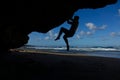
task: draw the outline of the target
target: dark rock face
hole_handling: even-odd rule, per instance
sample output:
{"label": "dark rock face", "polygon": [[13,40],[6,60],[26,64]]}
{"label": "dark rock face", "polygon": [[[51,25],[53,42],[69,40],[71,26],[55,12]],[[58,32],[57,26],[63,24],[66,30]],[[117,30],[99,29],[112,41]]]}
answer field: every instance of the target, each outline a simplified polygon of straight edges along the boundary
{"label": "dark rock face", "polygon": [[[68,19],[72,17],[75,11],[79,10],[77,9],[90,8],[94,9],[101,8],[102,8],[106,6],[106,5],[110,5],[115,3],[118,1],[116,0],[46,0],[42,1],[34,0],[27,2],[27,0],[23,0],[19,1],[16,1],[16,4],[13,4],[15,3],[11,1],[7,2],[6,1],[2,2],[1,8],[0,27],[0,34],[1,38],[0,40],[1,50],[7,50],[11,48],[16,48],[22,46],[27,43],[28,39],[29,39],[27,35],[31,32],[33,31],[42,32],[40,33],[45,33],[54,28],[58,26]],[[7,5],[7,9],[6,7]],[[3,8],[4,7],[6,8]]]}

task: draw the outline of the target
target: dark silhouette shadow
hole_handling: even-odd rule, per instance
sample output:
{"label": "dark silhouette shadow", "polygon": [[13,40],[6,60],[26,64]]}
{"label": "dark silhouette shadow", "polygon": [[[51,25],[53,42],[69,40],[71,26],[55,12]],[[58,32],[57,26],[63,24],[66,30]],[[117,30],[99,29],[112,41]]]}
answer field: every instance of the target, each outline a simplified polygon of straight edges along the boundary
{"label": "dark silhouette shadow", "polygon": [[76,30],[78,27],[79,21],[78,23],[79,17],[80,16],[75,16],[74,19],[71,19],[67,20],[67,23],[71,25],[71,28],[69,30],[65,28],[62,27],[60,30],[60,31],[56,39],[54,40],[59,40],[63,32],[65,35],[64,34],[63,38],[65,42],[67,47],[67,51],[69,51],[69,46],[68,39],[66,38],[71,37],[75,34]]}
{"label": "dark silhouette shadow", "polygon": [[119,70],[120,64],[120,59],[110,58],[103,57],[87,56],[80,56],[62,55],[56,55],[56,53],[52,54],[46,54],[43,52],[38,53],[32,52],[34,53],[24,52],[12,52],[7,55],[3,57],[2,58],[0,61],[0,80],[50,80],[48,79],[57,80],[120,80],[120,68]]}

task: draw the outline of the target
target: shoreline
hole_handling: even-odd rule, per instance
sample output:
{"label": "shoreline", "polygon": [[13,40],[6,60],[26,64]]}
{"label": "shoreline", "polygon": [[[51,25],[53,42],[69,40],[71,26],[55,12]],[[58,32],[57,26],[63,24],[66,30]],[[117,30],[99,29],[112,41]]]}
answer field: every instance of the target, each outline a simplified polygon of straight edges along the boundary
{"label": "shoreline", "polygon": [[[0,73],[4,73],[3,76],[8,76],[14,78],[15,78],[15,80],[19,79],[17,77],[21,77],[19,78],[22,79],[39,80],[41,79],[44,80],[52,79],[53,80],[90,80],[94,79],[95,80],[119,80],[120,78],[120,59],[112,58],[101,57],[82,55],[77,56],[71,55],[66,55],[64,54],[60,55],[55,53],[47,52],[42,51],[38,53],[32,52],[18,52],[14,51],[16,52],[9,53],[9,55],[4,58],[3,62],[2,63],[1,61],[2,67],[0,66],[1,71]],[[16,75],[14,76],[11,75]],[[7,68],[7,72],[6,70]]]}
{"label": "shoreline", "polygon": [[36,49],[32,48],[34,49],[29,48],[31,49],[27,48],[25,49],[13,49],[12,52],[16,52],[29,53],[39,53],[50,54],[57,55],[61,55],[66,56],[64,55],[69,56],[87,56],[100,57],[111,58],[120,59],[120,53],[117,51],[65,51],[67,50],[61,51],[62,50],[58,51],[60,50],[48,49]]}

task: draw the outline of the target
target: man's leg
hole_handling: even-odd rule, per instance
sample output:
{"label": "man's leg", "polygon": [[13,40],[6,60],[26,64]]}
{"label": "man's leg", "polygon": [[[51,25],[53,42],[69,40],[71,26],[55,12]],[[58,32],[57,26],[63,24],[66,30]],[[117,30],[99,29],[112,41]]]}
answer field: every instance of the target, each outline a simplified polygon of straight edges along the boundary
{"label": "man's leg", "polygon": [[69,51],[69,45],[68,40],[65,34],[63,37],[63,38],[65,42],[67,47],[67,51]]}
{"label": "man's leg", "polygon": [[55,40],[61,39],[60,38],[60,37],[64,31],[65,35],[68,31],[67,29],[62,27],[60,30],[60,31],[56,39]]}

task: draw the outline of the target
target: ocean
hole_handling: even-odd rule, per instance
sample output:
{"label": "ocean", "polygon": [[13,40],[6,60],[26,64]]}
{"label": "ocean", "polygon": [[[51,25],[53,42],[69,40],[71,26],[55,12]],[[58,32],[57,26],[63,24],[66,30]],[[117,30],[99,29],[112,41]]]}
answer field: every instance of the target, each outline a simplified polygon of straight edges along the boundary
{"label": "ocean", "polygon": [[66,52],[66,47],[47,47],[33,46],[26,46],[28,47],[23,47],[29,49],[34,49],[39,51],[40,50],[51,52],[56,53],[71,54],[82,54],[90,56],[94,56],[107,57],[116,58],[120,58],[120,48],[116,48],[112,47],[108,48],[109,47],[104,48],[106,47],[102,48],[104,47],[99,47],[93,48],[95,47],[83,48],[73,48],[75,47],[69,49],[71,50],[67,51]]}

